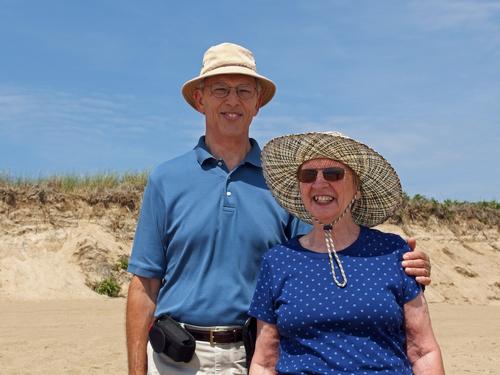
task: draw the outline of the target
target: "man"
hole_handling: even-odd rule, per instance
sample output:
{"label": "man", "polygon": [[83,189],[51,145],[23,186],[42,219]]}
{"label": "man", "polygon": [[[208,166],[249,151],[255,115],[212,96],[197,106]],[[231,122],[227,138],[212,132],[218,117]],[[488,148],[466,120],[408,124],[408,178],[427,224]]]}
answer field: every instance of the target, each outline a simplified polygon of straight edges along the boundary
{"label": "man", "polygon": [[[187,102],[205,116],[205,134],[192,151],[158,166],[151,174],[147,184],[128,270],[134,274],[130,284],[127,303],[127,345],[130,374],[202,374],[206,373],[235,374],[245,373],[245,354],[241,337],[241,328],[253,293],[261,255],[273,245],[307,230],[306,225],[290,215],[276,203],[265,184],[260,162],[260,149],[255,140],[249,138],[249,127],[260,108],[271,100],[275,91],[275,83],[257,73],[253,54],[248,50],[235,44],[223,43],[206,50],[200,75],[184,84],[182,92]],[[196,339],[196,351],[190,363],[176,362],[163,353],[155,353],[148,341],[148,331],[155,318],[166,313],[182,324]],[[415,251],[406,255],[410,273],[419,277],[423,284],[429,284],[430,265],[425,253]]]}

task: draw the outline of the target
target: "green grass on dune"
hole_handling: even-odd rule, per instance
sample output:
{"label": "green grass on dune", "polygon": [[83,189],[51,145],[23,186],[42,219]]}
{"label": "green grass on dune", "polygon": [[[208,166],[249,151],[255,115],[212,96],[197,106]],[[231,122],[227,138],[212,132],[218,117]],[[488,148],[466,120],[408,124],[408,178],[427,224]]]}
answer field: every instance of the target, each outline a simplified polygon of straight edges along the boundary
{"label": "green grass on dune", "polygon": [[482,223],[489,225],[496,226],[500,225],[500,202],[496,200],[471,202],[454,200],[447,199],[441,202],[433,198],[428,198],[422,195],[417,194],[412,197],[404,194],[402,206],[392,216],[391,221],[398,223],[402,223],[419,221],[420,222],[428,220],[430,217],[434,217],[441,221],[447,222],[451,222],[459,220],[468,220],[475,219]]}
{"label": "green grass on dune", "polygon": [[[134,192],[134,207],[139,207],[139,201],[150,171],[120,173],[112,172],[89,175],[76,175],[72,174],[35,178],[25,178],[15,177],[0,173],[0,190],[20,191],[47,190],[63,194],[67,193],[90,197],[103,194],[113,196],[113,192]],[[487,200],[472,202],[447,199],[440,201],[417,194],[412,197],[404,193],[402,206],[391,217],[390,221],[398,224],[418,221],[422,223],[432,217],[445,222],[451,222],[464,219],[468,220],[473,219],[488,225],[500,225],[500,202],[496,200]]]}
{"label": "green grass on dune", "polygon": [[109,172],[90,175],[78,175],[74,174],[56,175],[45,177],[35,178],[13,177],[7,174],[0,174],[0,187],[21,188],[30,188],[35,187],[51,189],[63,193],[69,193],[114,190],[122,187],[127,188],[142,189],[145,187],[149,173],[148,171],[134,173],[130,172],[123,173]]}

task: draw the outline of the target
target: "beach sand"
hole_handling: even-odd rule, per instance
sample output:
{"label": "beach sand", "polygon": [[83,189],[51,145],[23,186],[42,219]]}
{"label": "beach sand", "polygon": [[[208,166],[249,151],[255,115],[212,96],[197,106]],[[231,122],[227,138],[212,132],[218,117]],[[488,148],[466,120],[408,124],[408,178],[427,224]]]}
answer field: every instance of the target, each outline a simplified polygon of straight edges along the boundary
{"label": "beach sand", "polygon": [[[97,299],[36,301],[0,301],[0,375],[19,374],[126,374],[126,355],[124,321],[125,299],[114,299],[102,297]],[[482,374],[500,374],[500,306],[455,305],[444,303],[431,303],[430,308],[435,332],[442,349],[447,374],[457,375]]]}

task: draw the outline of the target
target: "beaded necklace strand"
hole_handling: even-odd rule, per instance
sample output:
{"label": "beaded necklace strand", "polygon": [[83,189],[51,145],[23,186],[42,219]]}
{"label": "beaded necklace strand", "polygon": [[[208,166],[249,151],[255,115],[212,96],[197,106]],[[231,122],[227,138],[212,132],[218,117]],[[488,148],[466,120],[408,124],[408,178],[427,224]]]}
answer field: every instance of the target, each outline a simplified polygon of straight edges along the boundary
{"label": "beaded necklace strand", "polygon": [[[320,222],[315,218],[313,219],[317,222],[323,225],[323,229],[325,237],[325,241],[329,257],[329,261],[331,269],[333,281],[339,287],[344,288],[347,284],[347,279],[342,263],[339,258],[336,250],[334,244],[332,231],[334,226],[339,222],[352,207],[356,200],[356,195],[347,206],[339,217],[334,220],[331,224],[324,224]],[[340,281],[338,278],[335,269],[334,258],[340,271],[342,279]]]}

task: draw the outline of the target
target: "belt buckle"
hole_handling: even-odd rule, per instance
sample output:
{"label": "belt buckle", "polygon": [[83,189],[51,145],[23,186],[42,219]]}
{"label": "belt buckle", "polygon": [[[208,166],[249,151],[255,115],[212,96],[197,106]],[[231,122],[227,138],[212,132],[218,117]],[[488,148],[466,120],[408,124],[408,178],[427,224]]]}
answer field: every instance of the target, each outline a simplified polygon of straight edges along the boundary
{"label": "belt buckle", "polygon": [[214,333],[216,332],[220,332],[224,331],[224,329],[216,328],[212,328],[214,329],[209,329],[209,341],[211,345],[213,345],[215,344],[214,337]]}

